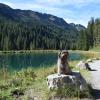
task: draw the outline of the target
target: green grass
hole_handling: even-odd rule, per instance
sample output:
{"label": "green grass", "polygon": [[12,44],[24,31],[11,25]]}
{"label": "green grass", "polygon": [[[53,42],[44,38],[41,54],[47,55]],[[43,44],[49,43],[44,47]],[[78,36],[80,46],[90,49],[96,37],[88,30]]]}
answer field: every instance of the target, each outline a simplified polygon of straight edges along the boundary
{"label": "green grass", "polygon": [[57,98],[57,96],[60,97],[73,98],[78,98],[76,99],[83,98],[89,98],[90,96],[88,86],[86,90],[82,91],[79,90],[79,87],[75,88],[75,86],[71,85],[67,85],[62,88],[58,88],[57,90],[53,90],[53,92],[56,92],[54,94]]}
{"label": "green grass", "polygon": [[[51,74],[55,73],[54,68],[55,70],[56,65],[52,66],[48,68],[47,68],[31,69],[33,68],[24,69],[18,72],[14,72],[13,75],[14,76],[9,76],[9,78],[5,80],[1,80],[0,83],[0,98],[6,98],[7,100],[11,100],[11,99],[13,100],[13,97],[11,95],[11,90],[12,92],[15,88],[16,91],[16,88],[21,91],[24,91],[25,95],[26,96],[22,96],[22,98],[26,98],[28,97],[28,93],[38,97],[38,98],[42,98],[42,100],[48,100],[46,99],[50,96],[47,95],[53,94],[48,90],[46,82],[46,77]],[[77,62],[73,62],[71,63],[70,61],[71,68],[75,68],[74,67]],[[85,71],[84,74],[86,75],[88,72]],[[62,91],[64,91],[63,89]]]}
{"label": "green grass", "polygon": [[93,48],[89,50],[92,51],[100,52],[100,46],[96,46],[98,47],[93,47]]}
{"label": "green grass", "polygon": [[100,57],[100,52],[90,51],[86,51],[77,50],[73,51],[68,51],[71,52],[77,53],[82,55],[84,59],[92,58],[91,59],[93,58]]}
{"label": "green grass", "polygon": [[17,89],[21,91],[24,90],[29,91],[30,89],[28,88],[31,88],[33,92],[34,95],[35,93],[38,97],[38,92],[35,91],[39,90],[40,92],[39,91],[41,97],[42,96],[46,96],[44,95],[46,90],[47,91],[48,91],[47,87],[46,80],[47,75],[54,73],[54,66],[52,66],[48,68],[40,68],[36,69],[30,68],[30,67],[26,69],[22,69],[22,70],[18,72],[14,72],[12,76],[9,75],[8,77],[10,78],[3,79],[3,77],[1,81],[0,79],[0,99],[4,98],[8,100],[12,98],[12,100],[13,100],[13,97],[11,95],[11,91],[12,91],[17,88]]}
{"label": "green grass", "polygon": [[9,51],[0,51],[0,54],[13,54],[14,52],[14,54],[27,53],[44,53],[42,52],[49,53],[53,52],[56,53],[54,52],[58,53],[58,50],[11,50]]}
{"label": "green grass", "polygon": [[[98,56],[98,53],[100,57],[100,46],[97,47],[95,47],[89,50],[89,51],[75,50],[67,50],[71,53],[76,53],[81,54],[85,57],[89,57],[87,58]],[[25,53],[44,53],[42,52],[49,53],[57,53],[60,51],[58,50],[23,50],[15,51],[17,50],[12,50],[10,51],[0,51],[0,54],[7,54],[5,53],[9,54],[13,54],[12,53],[16,54]],[[98,52],[97,53],[97,51],[98,51]],[[92,54],[92,55],[91,56],[91,54]]]}

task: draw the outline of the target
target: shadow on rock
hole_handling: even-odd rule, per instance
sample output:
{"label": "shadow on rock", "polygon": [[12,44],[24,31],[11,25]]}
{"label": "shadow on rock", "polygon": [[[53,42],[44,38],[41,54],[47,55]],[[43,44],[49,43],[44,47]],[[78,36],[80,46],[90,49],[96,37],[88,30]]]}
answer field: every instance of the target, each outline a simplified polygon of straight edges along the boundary
{"label": "shadow on rock", "polygon": [[92,93],[91,93],[95,100],[96,99],[100,99],[100,90],[96,89],[92,89]]}
{"label": "shadow on rock", "polygon": [[88,66],[90,65],[86,65],[86,69],[89,71],[98,71],[96,69],[92,69]]}
{"label": "shadow on rock", "polygon": [[92,69],[89,71],[98,71],[96,69]]}

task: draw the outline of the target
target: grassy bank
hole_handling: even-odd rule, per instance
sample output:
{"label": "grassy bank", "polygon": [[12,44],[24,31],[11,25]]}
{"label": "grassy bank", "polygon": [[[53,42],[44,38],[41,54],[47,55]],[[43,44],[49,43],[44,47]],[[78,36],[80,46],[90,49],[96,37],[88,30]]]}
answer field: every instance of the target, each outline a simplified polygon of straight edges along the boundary
{"label": "grassy bank", "polygon": [[98,47],[93,47],[93,48],[89,50],[91,51],[100,52],[100,46],[96,46]]}
{"label": "grassy bank", "polygon": [[[88,58],[95,57],[100,57],[100,51],[100,47],[96,47],[92,49],[91,49],[88,51],[74,50],[68,50],[70,54],[71,53],[76,53],[81,54],[86,57]],[[49,53],[57,53],[60,51],[58,50],[21,50],[15,51],[17,50],[13,50],[9,51],[0,51],[0,54],[10,54],[15,53],[13,54],[27,53],[44,53],[42,52]],[[97,52],[98,50],[99,52]]]}
{"label": "grassy bank", "polygon": [[48,52],[46,53],[53,52],[57,53],[59,51],[57,50],[11,50],[9,51],[0,51],[0,54],[13,54],[14,52],[14,54],[27,53],[37,53],[46,52],[44,53]]}
{"label": "grassy bank", "polygon": [[[39,100],[47,100],[48,96],[51,94],[47,87],[46,81],[46,77],[51,74],[55,73],[55,71],[54,70],[56,65],[53,66],[49,67],[50,68],[45,68],[33,69],[29,67],[28,69],[24,69],[18,72],[14,72],[12,76],[8,75],[8,74],[3,76],[3,78],[0,82],[0,99],[3,100],[12,100],[17,97],[18,99],[21,98],[21,100],[28,100],[28,97],[32,97],[32,96],[40,98],[43,98]],[[89,73],[85,70],[80,70],[80,71],[84,77],[89,77],[88,74]],[[70,65],[73,70],[78,70],[74,68],[76,63],[78,62],[76,61],[72,62],[70,62]],[[20,95],[17,94],[22,94]]]}

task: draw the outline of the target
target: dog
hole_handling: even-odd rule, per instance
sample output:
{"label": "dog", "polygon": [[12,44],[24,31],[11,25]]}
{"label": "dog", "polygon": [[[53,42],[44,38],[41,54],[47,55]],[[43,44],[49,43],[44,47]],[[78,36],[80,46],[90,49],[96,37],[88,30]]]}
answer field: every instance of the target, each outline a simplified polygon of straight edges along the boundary
{"label": "dog", "polygon": [[58,75],[63,74],[67,75],[71,73],[71,70],[68,63],[68,56],[69,54],[67,50],[63,50],[59,52],[58,57],[57,65],[58,71]]}

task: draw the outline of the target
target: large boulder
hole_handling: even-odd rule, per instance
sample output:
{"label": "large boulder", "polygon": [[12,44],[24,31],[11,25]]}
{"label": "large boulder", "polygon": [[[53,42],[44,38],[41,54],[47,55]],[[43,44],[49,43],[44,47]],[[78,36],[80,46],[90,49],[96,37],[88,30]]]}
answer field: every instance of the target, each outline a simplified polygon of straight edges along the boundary
{"label": "large boulder", "polygon": [[85,80],[79,72],[73,72],[69,75],[60,74],[60,75],[56,73],[56,74],[49,75],[47,78],[47,84],[49,89],[53,89],[65,86],[66,85],[71,85],[75,86],[76,89],[77,85],[80,89],[80,90],[84,90],[86,87],[86,81]]}

